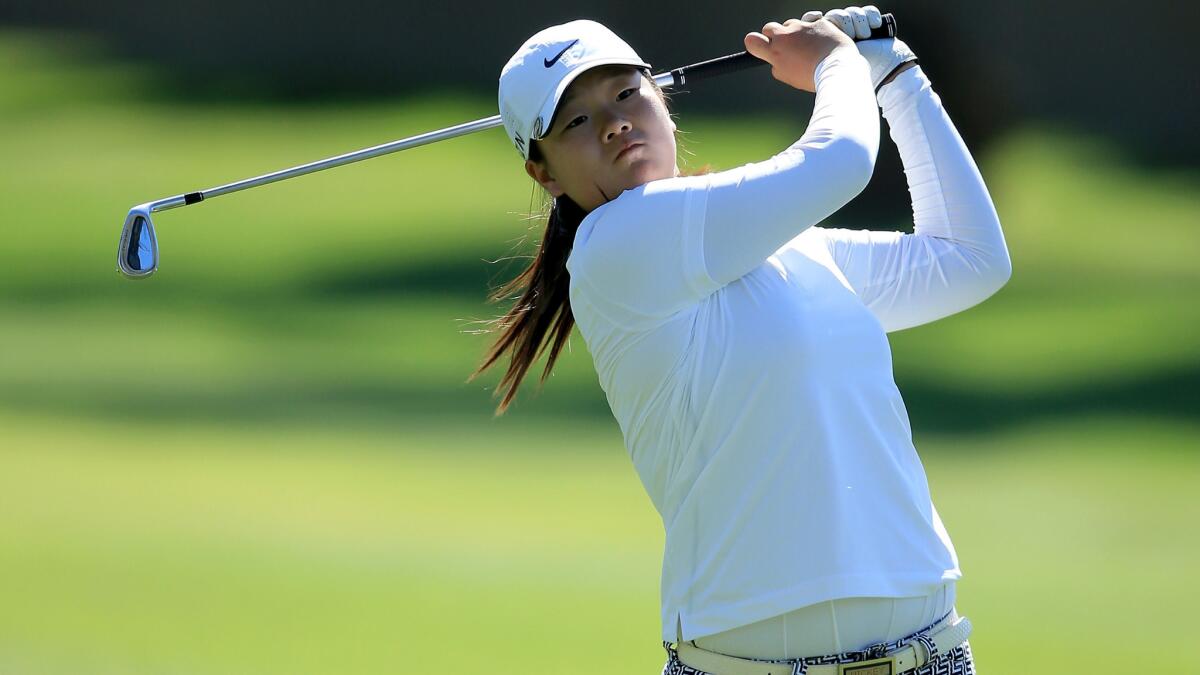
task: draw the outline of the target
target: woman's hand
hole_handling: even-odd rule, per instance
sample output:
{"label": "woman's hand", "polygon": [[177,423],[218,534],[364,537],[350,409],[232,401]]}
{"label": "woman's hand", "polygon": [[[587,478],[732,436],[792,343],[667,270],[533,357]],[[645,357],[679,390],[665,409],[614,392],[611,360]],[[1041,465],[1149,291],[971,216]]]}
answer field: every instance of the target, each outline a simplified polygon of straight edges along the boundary
{"label": "woman's hand", "polygon": [[915,62],[917,58],[910,48],[902,41],[892,38],[868,40],[872,29],[882,26],[882,15],[876,6],[868,5],[863,7],[851,6],[844,9],[833,9],[823,14],[819,11],[810,11],[803,14],[802,21],[816,21],[823,18],[840,28],[848,37],[858,40],[855,44],[859,51],[870,64],[871,78],[876,91],[903,70],[914,67],[906,64]]}
{"label": "woman's hand", "polygon": [[761,32],[752,32],[746,35],[744,40],[747,51],[772,65],[772,77],[802,91],[815,92],[814,74],[817,65],[836,49],[854,46],[854,41],[845,33],[829,21],[805,21],[792,18],[783,23],[771,22],[764,25]]}

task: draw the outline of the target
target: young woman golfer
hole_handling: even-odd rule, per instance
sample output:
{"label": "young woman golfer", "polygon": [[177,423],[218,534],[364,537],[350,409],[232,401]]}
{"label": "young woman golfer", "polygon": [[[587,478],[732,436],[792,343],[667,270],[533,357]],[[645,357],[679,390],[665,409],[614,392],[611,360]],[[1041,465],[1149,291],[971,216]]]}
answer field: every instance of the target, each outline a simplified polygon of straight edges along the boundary
{"label": "young woman golfer", "polygon": [[[534,359],[550,346],[544,379],[577,321],[637,472],[665,525],[661,588],[664,673],[731,675],[973,673],[968,622],[955,612],[955,582],[961,575],[955,550],[933,504],[892,367],[887,333],[933,321],[980,303],[1007,282],[1011,266],[996,212],[975,164],[911,50],[898,39],[859,41],[881,22],[875,6],[811,13],[745,35],[747,50],[770,63],[776,80],[815,94],[815,108],[803,137],[770,159],[714,174],[682,176],[676,165],[675,125],[644,61],[622,40],[597,22],[571,21],[533,35],[508,62],[500,75],[499,102],[504,125],[530,176],[555,198],[539,251],[531,266],[492,298],[524,292],[511,311],[495,323],[500,335],[476,375],[510,352],[502,413]],[[860,193],[870,180],[880,141],[878,103],[903,161],[913,204],[914,234],[814,227]]]}

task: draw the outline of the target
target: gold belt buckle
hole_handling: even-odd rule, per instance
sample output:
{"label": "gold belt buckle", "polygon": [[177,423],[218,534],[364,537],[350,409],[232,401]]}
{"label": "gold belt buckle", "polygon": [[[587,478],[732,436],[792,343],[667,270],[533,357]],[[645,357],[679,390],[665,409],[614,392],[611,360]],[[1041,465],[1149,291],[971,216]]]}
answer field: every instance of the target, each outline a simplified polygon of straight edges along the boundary
{"label": "gold belt buckle", "polygon": [[897,675],[897,659],[893,656],[852,663],[838,665],[838,675]]}

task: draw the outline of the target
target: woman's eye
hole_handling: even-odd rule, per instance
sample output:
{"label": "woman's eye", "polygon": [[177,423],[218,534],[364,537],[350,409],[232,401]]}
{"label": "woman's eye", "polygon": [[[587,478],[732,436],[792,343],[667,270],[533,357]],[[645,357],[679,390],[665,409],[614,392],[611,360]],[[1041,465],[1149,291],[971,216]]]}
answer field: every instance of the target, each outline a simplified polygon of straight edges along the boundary
{"label": "woman's eye", "polygon": [[565,127],[565,129],[569,129],[574,127],[586,120],[586,116],[578,116],[569,122]]}
{"label": "woman's eye", "polygon": [[637,88],[630,88],[624,90],[620,92],[618,96],[618,101],[628,97],[638,90]]}

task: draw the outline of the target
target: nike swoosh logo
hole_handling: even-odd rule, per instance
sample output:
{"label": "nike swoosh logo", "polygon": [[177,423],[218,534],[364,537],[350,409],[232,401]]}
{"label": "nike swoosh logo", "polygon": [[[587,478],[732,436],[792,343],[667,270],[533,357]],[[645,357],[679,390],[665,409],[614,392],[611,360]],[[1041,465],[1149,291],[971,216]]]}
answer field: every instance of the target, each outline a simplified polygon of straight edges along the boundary
{"label": "nike swoosh logo", "polygon": [[569,44],[561,51],[551,59],[544,59],[544,64],[546,68],[550,68],[556,62],[575,44],[578,42],[578,38]]}

